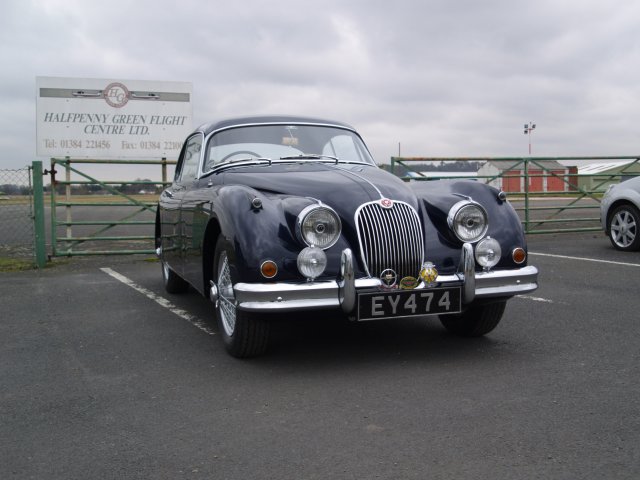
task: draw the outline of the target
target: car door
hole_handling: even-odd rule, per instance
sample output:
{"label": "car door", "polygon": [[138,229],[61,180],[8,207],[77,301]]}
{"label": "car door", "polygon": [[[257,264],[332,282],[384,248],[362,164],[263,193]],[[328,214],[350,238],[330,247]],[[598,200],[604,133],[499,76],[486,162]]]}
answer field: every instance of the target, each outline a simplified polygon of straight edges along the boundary
{"label": "car door", "polygon": [[178,275],[183,276],[185,251],[188,244],[187,233],[185,225],[189,215],[184,213],[184,197],[189,190],[193,189],[199,169],[203,137],[202,133],[196,133],[187,139],[178,162],[173,184],[163,192],[163,197],[161,201],[163,208],[163,258]]}

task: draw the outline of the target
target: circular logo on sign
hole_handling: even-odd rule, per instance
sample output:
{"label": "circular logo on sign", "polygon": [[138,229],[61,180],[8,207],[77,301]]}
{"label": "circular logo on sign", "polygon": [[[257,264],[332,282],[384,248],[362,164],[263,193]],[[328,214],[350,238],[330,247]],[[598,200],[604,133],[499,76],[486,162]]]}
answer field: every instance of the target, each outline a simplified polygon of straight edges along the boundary
{"label": "circular logo on sign", "polygon": [[130,96],[130,92],[124,84],[117,82],[109,84],[103,91],[103,96],[106,102],[111,106],[115,108],[120,108],[127,104]]}
{"label": "circular logo on sign", "polygon": [[392,200],[385,198],[380,201],[381,206],[385,208],[390,208],[394,205],[393,204]]}

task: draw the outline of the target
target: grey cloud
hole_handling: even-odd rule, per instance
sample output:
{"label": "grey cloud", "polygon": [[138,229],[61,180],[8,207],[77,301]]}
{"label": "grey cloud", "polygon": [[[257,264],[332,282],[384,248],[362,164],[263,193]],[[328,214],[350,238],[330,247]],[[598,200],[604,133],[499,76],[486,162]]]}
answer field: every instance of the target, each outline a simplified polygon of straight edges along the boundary
{"label": "grey cloud", "polygon": [[3,149],[0,165],[26,164],[34,158],[35,75],[188,81],[194,85],[194,124],[225,116],[255,113],[294,113],[332,117],[350,122],[363,132],[379,162],[397,153],[398,141],[409,155],[524,155],[528,147],[520,127],[529,120],[537,121],[534,152],[543,155],[594,154],[632,154],[638,147],[640,38],[636,24],[640,14],[640,3],[622,1],[443,1],[432,0],[295,2],[247,0],[240,2],[149,2],[50,0],[35,2],[5,1],[0,22],[1,95],[0,138]]}

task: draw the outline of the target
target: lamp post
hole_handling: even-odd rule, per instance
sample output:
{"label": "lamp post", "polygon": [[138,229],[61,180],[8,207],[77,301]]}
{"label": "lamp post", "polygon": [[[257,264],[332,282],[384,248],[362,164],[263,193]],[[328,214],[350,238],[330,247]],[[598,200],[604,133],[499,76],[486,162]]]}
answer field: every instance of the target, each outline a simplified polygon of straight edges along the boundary
{"label": "lamp post", "polygon": [[524,134],[529,136],[529,140],[528,144],[529,150],[529,156],[531,156],[532,147],[531,146],[531,133],[536,127],[535,123],[530,122],[526,124],[524,124]]}

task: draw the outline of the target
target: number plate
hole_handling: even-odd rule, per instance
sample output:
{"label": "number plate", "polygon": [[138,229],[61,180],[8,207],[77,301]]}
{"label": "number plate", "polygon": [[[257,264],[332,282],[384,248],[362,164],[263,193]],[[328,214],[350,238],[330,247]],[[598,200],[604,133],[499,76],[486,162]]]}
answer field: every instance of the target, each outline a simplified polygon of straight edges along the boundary
{"label": "number plate", "polygon": [[461,309],[461,287],[448,287],[423,290],[399,290],[388,292],[383,291],[360,293],[358,297],[358,320],[372,320],[388,318],[419,316],[450,313],[459,313]]}

